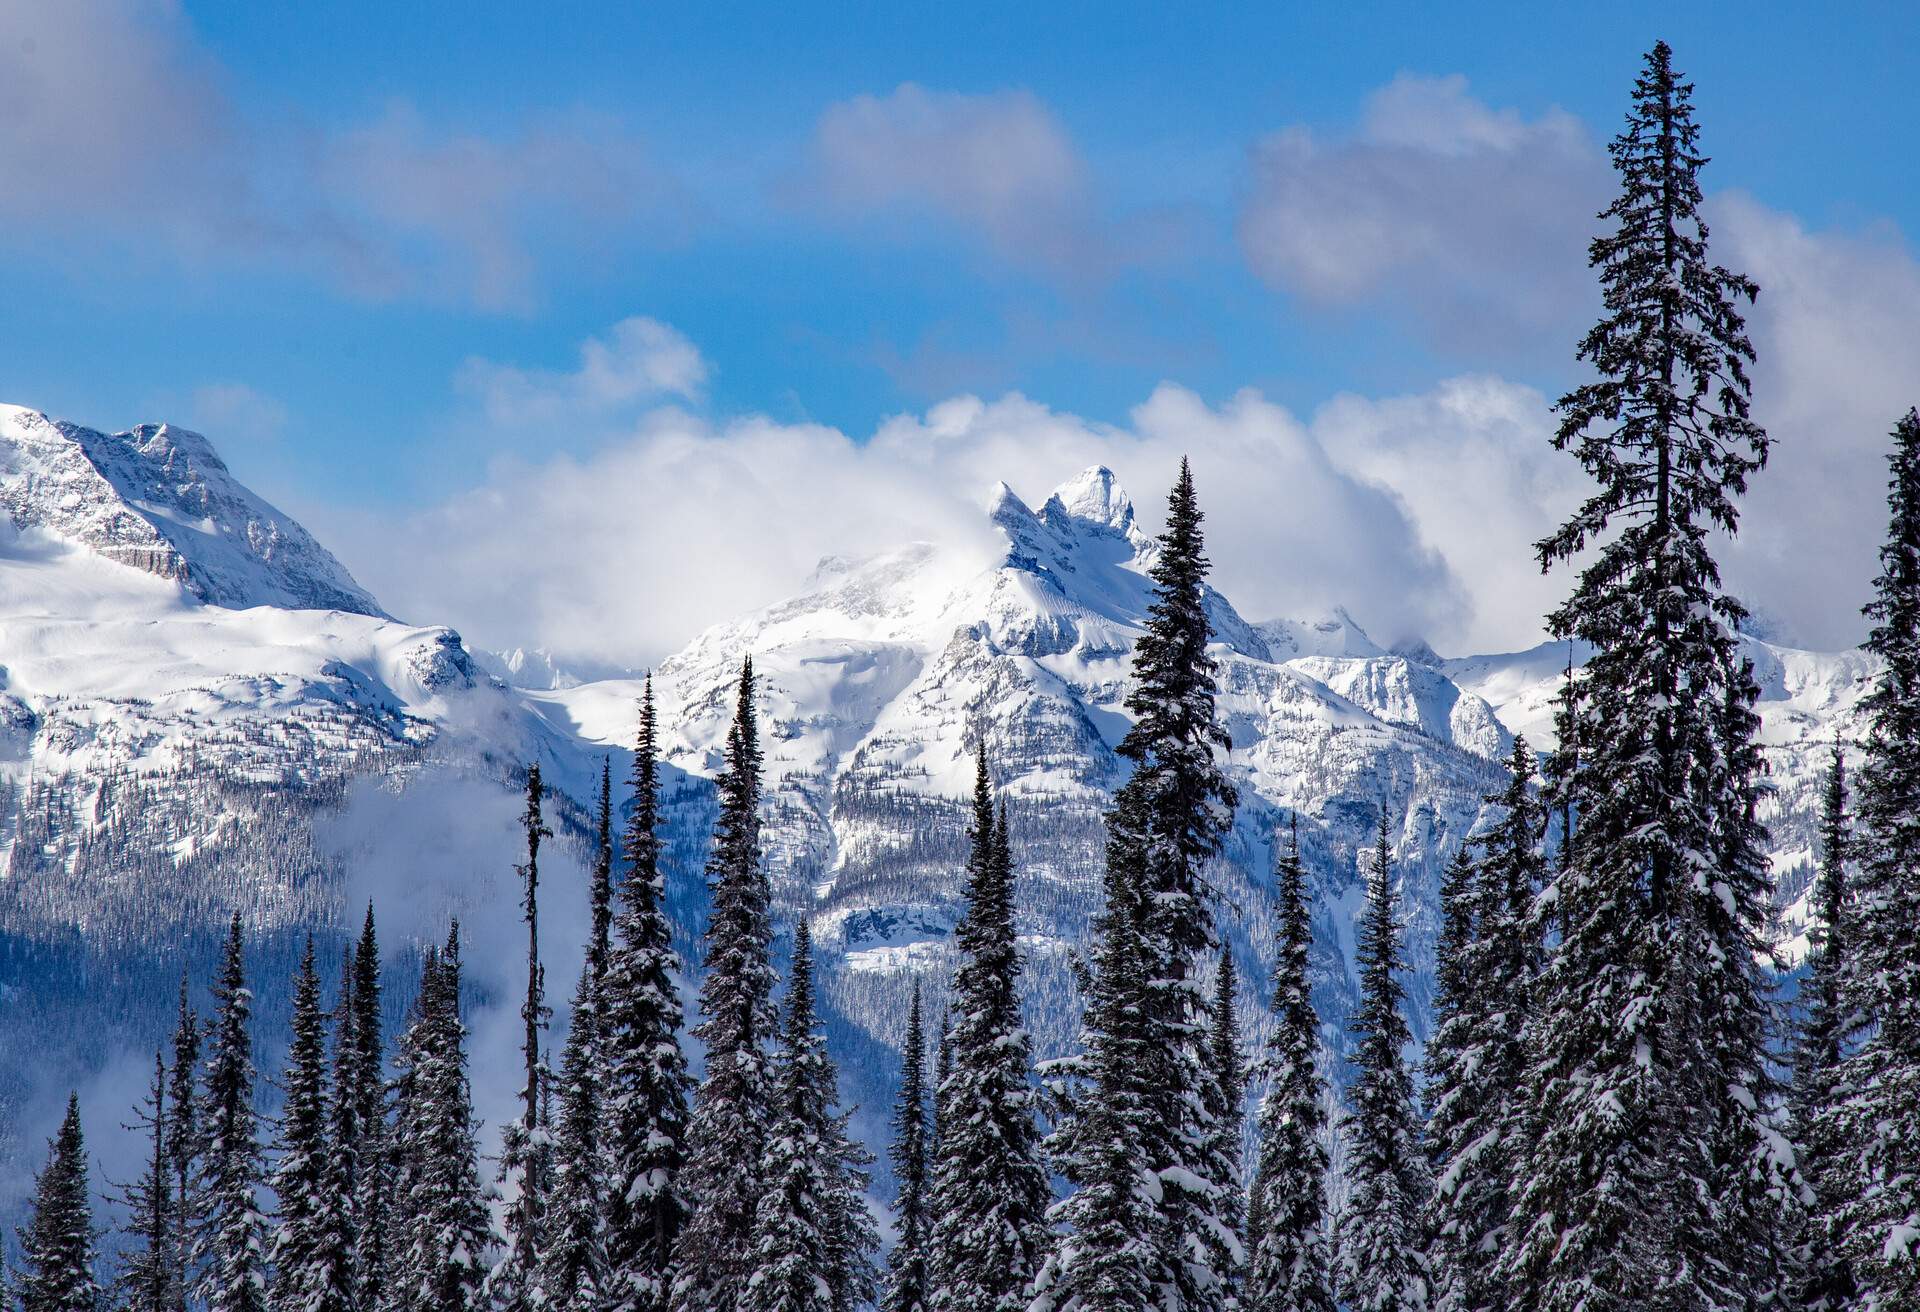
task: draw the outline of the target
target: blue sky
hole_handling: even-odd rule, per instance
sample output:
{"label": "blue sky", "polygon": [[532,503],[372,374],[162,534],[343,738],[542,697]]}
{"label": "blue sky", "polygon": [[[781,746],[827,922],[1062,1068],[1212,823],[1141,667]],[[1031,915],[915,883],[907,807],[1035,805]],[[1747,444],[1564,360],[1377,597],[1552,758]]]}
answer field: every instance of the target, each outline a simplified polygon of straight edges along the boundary
{"label": "blue sky", "polygon": [[[700,621],[697,608],[622,595],[620,610],[674,613],[605,630],[606,595],[583,584],[574,611],[491,603],[488,581],[446,563],[521,521],[501,494],[584,468],[648,477],[664,425],[727,450],[750,425],[824,426],[860,447],[894,415],[920,424],[949,397],[1030,397],[1076,434],[1113,442],[1145,493],[1183,433],[1145,434],[1138,411],[1163,383],[1191,392],[1203,421],[1224,425],[1245,388],[1274,408],[1259,420],[1346,480],[1386,486],[1405,506],[1406,555],[1288,589],[1269,579],[1300,541],[1228,525],[1251,609],[1338,603],[1469,646],[1524,641],[1543,594],[1511,604],[1443,508],[1421,505],[1438,468],[1484,489],[1487,459],[1519,469],[1503,495],[1537,502],[1509,525],[1515,554],[1573,485],[1539,461],[1540,419],[1488,420],[1545,401],[1576,375],[1570,348],[1592,313],[1581,226],[1607,195],[1602,143],[1619,121],[1640,53],[1663,36],[1698,87],[1720,257],[1740,257],[1771,291],[1756,314],[1763,416],[1796,443],[1733,571],[1787,637],[1823,646],[1847,641],[1872,542],[1864,527],[1808,566],[1802,546],[1838,508],[1877,495],[1873,461],[1901,387],[1920,386],[1895,353],[1920,194],[1907,160],[1920,129],[1909,73],[1920,44],[1904,6],[1475,6],[1434,22],[1432,6],[864,5],[96,5],[0,6],[0,162],[13,181],[0,205],[0,397],[106,427],[165,417],[207,430],[241,475],[313,523],[396,609],[464,624],[489,642],[548,641],[607,657],[668,647]],[[586,537],[514,579],[536,591],[583,555],[658,556],[660,540]],[[743,566],[711,590],[715,607],[770,600],[785,579]],[[1036,459],[1004,473],[1025,494],[1074,472]],[[847,543],[817,532],[760,544],[781,560]],[[856,548],[944,513],[922,506],[883,519]],[[963,441],[985,450],[1010,420],[993,410]],[[1844,581],[1842,602],[1810,599],[1826,570]],[[849,455],[871,487],[886,495],[888,470]],[[1470,378],[1487,390],[1473,406],[1445,402]],[[1351,529],[1312,522],[1316,543]]]}

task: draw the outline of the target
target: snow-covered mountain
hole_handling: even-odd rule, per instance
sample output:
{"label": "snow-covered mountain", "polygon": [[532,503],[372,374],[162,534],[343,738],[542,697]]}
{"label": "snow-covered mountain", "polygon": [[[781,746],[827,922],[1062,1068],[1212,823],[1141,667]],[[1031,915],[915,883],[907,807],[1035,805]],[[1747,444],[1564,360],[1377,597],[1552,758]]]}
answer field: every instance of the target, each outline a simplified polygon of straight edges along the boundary
{"label": "snow-covered mountain", "polygon": [[104,434],[18,407],[0,406],[0,504],[16,529],[38,529],[112,560],[179,583],[195,598],[224,607],[276,606],[293,609],[332,609],[379,617],[384,615],[373,599],[305,529],[237,482],[204,436],[168,425],[143,425],[127,432]]}
{"label": "snow-covered mountain", "polygon": [[[606,757],[624,775],[639,682],[590,677],[539,651],[477,661],[453,631],[394,621],[309,534],[234,481],[204,437],[159,425],[110,436],[7,408],[0,416],[0,910],[0,1099],[25,1096],[42,1067],[67,1076],[122,1044],[156,1041],[182,960],[237,908],[259,929],[267,1003],[299,934],[318,926],[334,945],[357,896],[404,905],[512,865],[511,845],[459,846],[480,796],[509,824],[515,770],[538,758],[576,821]],[[911,981],[941,988],[958,898],[973,750],[982,741],[1012,812],[1030,1023],[1044,1052],[1069,1043],[1078,1010],[1070,962],[1096,909],[1103,809],[1125,772],[1116,754],[1155,549],[1111,471],[1093,467],[1031,507],[1003,485],[987,501],[999,548],[992,559],[917,543],[863,561],[826,560],[796,597],[708,629],[655,671],[667,752],[672,902],[689,952],[705,910],[699,867],[739,660],[756,659],[768,776],[766,844],[782,915],[811,918],[834,1035],[857,1101],[884,1110]],[[1272,929],[1266,893],[1276,830],[1297,821],[1318,904],[1314,971],[1329,1043],[1343,1044],[1362,887],[1356,861],[1385,809],[1402,883],[1417,1031],[1424,1032],[1441,867],[1478,824],[1516,731],[1547,747],[1565,649],[1443,661],[1420,643],[1382,650],[1346,614],[1249,622],[1224,595],[1209,595],[1239,818],[1215,871],[1224,932],[1248,979],[1265,982]],[[1748,642],[1762,682],[1784,944],[1799,933],[1818,771],[1871,674],[1861,654],[1819,655]],[[514,914],[497,892],[466,915]],[[43,1051],[46,1025],[70,1037]],[[469,790],[445,805],[446,778]]]}

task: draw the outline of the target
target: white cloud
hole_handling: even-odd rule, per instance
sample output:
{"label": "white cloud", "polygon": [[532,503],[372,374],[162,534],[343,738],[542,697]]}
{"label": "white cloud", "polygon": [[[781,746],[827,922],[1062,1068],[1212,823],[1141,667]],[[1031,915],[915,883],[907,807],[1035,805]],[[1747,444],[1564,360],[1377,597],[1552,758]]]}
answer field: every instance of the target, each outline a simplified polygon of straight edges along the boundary
{"label": "white cloud", "polygon": [[456,624],[474,642],[497,647],[534,641],[577,656],[628,664],[657,659],[707,625],[789,594],[823,555],[869,553],[916,540],[938,540],[985,559],[992,539],[980,505],[1001,478],[1034,501],[1090,463],[1108,462],[1140,499],[1142,519],[1153,523],[1182,454],[1192,456],[1207,513],[1218,582],[1247,614],[1308,613],[1342,603],[1390,637],[1415,630],[1456,645],[1481,631],[1457,572],[1401,501],[1354,458],[1329,449],[1326,434],[1345,440],[1358,425],[1349,417],[1305,423],[1251,390],[1212,406],[1185,389],[1163,384],[1120,426],[1099,424],[1011,393],[994,402],[964,395],[885,422],[864,439],[821,425],[780,423],[758,415],[717,422],[673,408],[656,408],[625,428],[612,421],[578,436],[599,440],[591,455],[498,461],[482,484],[400,523],[336,517],[334,536],[358,574],[397,613]]}
{"label": "white cloud", "polygon": [[474,357],[465,362],[456,379],[457,389],[480,399],[490,421],[503,426],[594,422],[617,410],[670,395],[697,400],[711,370],[698,348],[678,330],[653,318],[633,316],[616,323],[605,338],[589,338],[579,349],[579,368],[568,372],[528,369]]}
{"label": "white cloud", "polygon": [[538,251],[564,238],[575,244],[676,221],[686,202],[670,178],[652,165],[639,142],[617,123],[580,114],[543,120],[497,138],[439,130],[402,102],[368,125],[338,133],[248,111],[228,93],[226,72],[200,44],[178,3],[0,0],[0,176],[0,220],[80,259],[96,259],[103,236],[139,253],[203,263],[268,262],[317,274],[360,295],[464,300],[491,309],[524,309],[537,299]]}
{"label": "white cloud", "polygon": [[1470,95],[1464,78],[1400,76],[1369,98],[1356,133],[1330,143],[1299,127],[1275,133],[1257,145],[1238,227],[1242,249],[1253,270],[1270,285],[1324,306],[1358,306],[1412,314],[1429,337],[1450,351],[1462,354],[1494,347],[1535,347],[1544,329],[1556,346],[1582,306],[1597,302],[1585,264],[1586,243],[1608,192],[1606,159],[1577,120],[1555,109],[1534,120],[1489,108]]}
{"label": "white cloud", "polygon": [[981,235],[998,253],[1019,263],[1057,270],[1082,270],[1110,254],[1096,224],[1087,165],[1063,125],[1041,100],[1021,89],[975,94],[940,92],[906,82],[885,96],[862,95],[830,106],[816,123],[808,168],[796,191],[802,202],[839,217],[868,223],[934,217]]}
{"label": "white cloud", "polygon": [[1859,233],[1809,231],[1800,221],[1736,194],[1711,201],[1716,258],[1753,276],[1763,291],[1748,317],[1759,363],[1754,371],[1756,415],[1776,441],[1767,469],[1753,478],[1737,546],[1727,555],[1727,581],[1792,641],[1825,649],[1863,641],[1868,626],[1859,613],[1878,571],[1876,553],[1886,531],[1885,488],[1889,431],[1909,408],[1919,404],[1920,262],[1891,227]]}

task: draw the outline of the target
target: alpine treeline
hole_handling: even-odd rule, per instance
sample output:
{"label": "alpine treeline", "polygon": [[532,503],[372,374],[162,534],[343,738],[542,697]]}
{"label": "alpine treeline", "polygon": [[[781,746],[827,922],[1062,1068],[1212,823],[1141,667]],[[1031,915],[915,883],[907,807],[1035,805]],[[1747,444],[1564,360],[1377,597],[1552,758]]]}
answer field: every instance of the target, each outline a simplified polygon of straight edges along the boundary
{"label": "alpine treeline", "polygon": [[[1076,1052],[1038,1064],[1022,1018],[1017,796],[995,788],[992,729],[968,727],[974,778],[950,975],[913,983],[889,1155],[898,1194],[884,1268],[869,1168],[821,1028],[809,919],[779,925],[762,837],[761,687],[744,660],[718,778],[696,1017],[686,1016],[667,898],[659,725],[647,681],[625,806],[602,767],[586,900],[588,931],[557,1071],[551,1061],[539,927],[545,791],[538,764],[526,769],[520,896],[528,943],[517,1110],[490,1170],[474,1114],[458,924],[423,953],[410,1011],[388,1042],[382,956],[370,907],[329,1009],[310,940],[298,966],[277,1122],[260,1116],[242,923],[232,921],[204,1020],[183,979],[178,1023],[136,1116],[141,1174],[113,1194],[127,1218],[116,1279],[104,1286],[77,1099],[49,1147],[8,1286],[25,1312],[740,1312],[1753,1312],[1903,1312],[1920,1308],[1920,411],[1897,422],[1869,651],[1878,661],[1859,743],[1833,748],[1795,997],[1772,953],[1755,674],[1714,555],[1771,443],[1749,412],[1748,279],[1710,260],[1691,90],[1661,43],[1648,54],[1612,156],[1621,186],[1589,251],[1605,310],[1577,353],[1595,376],[1560,399],[1554,446],[1580,462],[1593,493],[1533,556],[1577,572],[1549,627],[1573,648],[1549,753],[1518,738],[1475,832],[1447,835],[1431,1036],[1417,1055],[1406,981],[1408,890],[1393,796],[1381,796],[1364,851],[1303,851],[1298,816],[1264,836],[1236,824],[1199,495],[1183,460],[1155,550],[1118,755],[1131,769],[1108,809],[1094,943],[1075,980],[1085,1008]],[[1243,973],[1219,931],[1213,877],[1229,842],[1272,853],[1273,962],[1260,1050],[1242,1045]],[[1313,1006],[1315,981],[1346,972],[1319,879],[1365,881],[1351,942],[1357,1001],[1341,1042]]]}

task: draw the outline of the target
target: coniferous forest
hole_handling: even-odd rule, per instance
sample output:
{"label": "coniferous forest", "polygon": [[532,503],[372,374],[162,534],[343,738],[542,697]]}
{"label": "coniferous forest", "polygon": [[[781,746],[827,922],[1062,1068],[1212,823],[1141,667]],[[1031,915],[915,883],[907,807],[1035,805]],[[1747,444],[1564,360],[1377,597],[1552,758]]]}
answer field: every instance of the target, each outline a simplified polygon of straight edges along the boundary
{"label": "coniferous forest", "polygon": [[[321,978],[310,939],[295,978],[283,1068],[258,1069],[246,924],[235,915],[200,1015],[183,980],[175,1031],[153,1036],[152,1082],[125,1126],[84,1126],[74,1099],[39,1171],[4,1301],[25,1312],[1230,1312],[1892,1312],[1920,1305],[1920,411],[1894,419],[1888,456],[1888,527],[1868,616],[1878,668],[1859,739],[1834,751],[1823,799],[1811,952],[1793,973],[1771,961],[1757,678],[1737,639],[1748,617],[1715,563],[1772,442],[1749,412],[1756,358],[1742,316],[1762,288],[1715,261],[1701,210],[1706,148],[1688,84],[1663,43],[1647,54],[1611,157],[1619,188],[1589,253],[1604,312],[1576,347],[1586,380],[1558,400],[1554,447],[1590,477],[1592,493],[1553,534],[1510,546],[1566,580],[1549,631],[1593,654],[1564,684],[1553,751],[1515,742],[1491,815],[1444,873],[1433,1034],[1420,1052],[1408,1020],[1402,916],[1384,803],[1366,877],[1347,1071],[1334,1071],[1307,979],[1313,920],[1297,835],[1275,842],[1273,978],[1243,981],[1221,943],[1207,870],[1235,816],[1206,601],[1209,568],[1199,480],[1185,465],[1169,494],[1119,754],[1132,769],[1106,815],[1102,906],[1080,967],[1081,1035],[1071,1056],[1038,1063],[1022,1017],[1014,883],[1023,855],[996,789],[992,744],[975,734],[970,828],[951,979],[912,996],[887,1156],[898,1197],[882,1208],[818,1009],[807,919],[778,925],[761,839],[764,756],[751,658],[739,669],[705,871],[710,910],[698,961],[681,960],[668,917],[658,721],[650,689],[638,709],[632,777],[601,779],[587,887],[541,882],[552,795],[527,767],[518,869],[527,944],[516,1111],[497,1159],[482,1155],[463,1007],[461,926],[449,923],[406,979],[386,973],[372,909],[337,981]],[[138,1135],[144,1167],[114,1190],[125,1233],[104,1236],[89,1179],[88,1136]],[[541,908],[585,900],[591,933],[580,961],[541,960]],[[1249,1045],[1236,1019],[1243,996],[1271,997],[1266,1041]],[[551,990],[572,995],[564,1035],[552,1023]],[[383,1018],[394,996],[411,999],[397,1033]]]}

